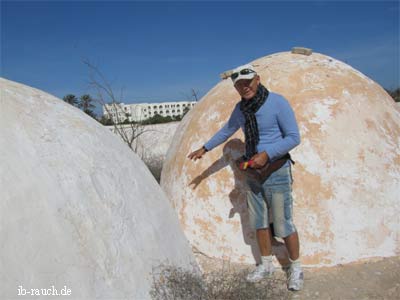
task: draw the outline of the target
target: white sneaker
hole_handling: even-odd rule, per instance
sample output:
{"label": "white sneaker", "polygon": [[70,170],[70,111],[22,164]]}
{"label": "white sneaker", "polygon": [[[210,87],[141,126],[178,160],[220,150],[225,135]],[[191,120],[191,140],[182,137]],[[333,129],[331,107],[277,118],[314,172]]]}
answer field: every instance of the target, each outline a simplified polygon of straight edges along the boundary
{"label": "white sneaker", "polygon": [[296,265],[298,266],[291,266],[287,274],[288,274],[288,278],[287,285],[289,290],[294,291],[299,291],[303,288],[304,280],[304,276],[302,268],[300,265]]}
{"label": "white sneaker", "polygon": [[246,280],[250,282],[257,282],[265,278],[272,276],[275,270],[275,268],[273,264],[272,263],[268,265],[261,264],[256,267],[254,271],[251,272],[247,275]]}

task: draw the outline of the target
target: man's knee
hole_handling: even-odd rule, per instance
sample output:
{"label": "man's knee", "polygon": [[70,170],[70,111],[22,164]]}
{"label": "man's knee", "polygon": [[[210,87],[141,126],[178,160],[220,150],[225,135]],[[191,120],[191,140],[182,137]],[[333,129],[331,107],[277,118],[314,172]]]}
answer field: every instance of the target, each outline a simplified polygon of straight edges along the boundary
{"label": "man's knee", "polygon": [[290,220],[282,219],[284,220],[279,220],[275,221],[274,219],[274,235],[281,238],[285,238],[296,232],[296,228],[292,221]]}

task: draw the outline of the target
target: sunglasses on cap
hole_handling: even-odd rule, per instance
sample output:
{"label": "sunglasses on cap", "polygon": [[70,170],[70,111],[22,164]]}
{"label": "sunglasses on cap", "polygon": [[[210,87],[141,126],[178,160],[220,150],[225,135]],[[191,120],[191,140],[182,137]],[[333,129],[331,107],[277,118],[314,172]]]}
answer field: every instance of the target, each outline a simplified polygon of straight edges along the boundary
{"label": "sunglasses on cap", "polygon": [[240,75],[247,75],[251,73],[255,73],[256,72],[250,69],[243,69],[238,72],[232,73],[230,77],[231,77],[232,80],[234,80]]}

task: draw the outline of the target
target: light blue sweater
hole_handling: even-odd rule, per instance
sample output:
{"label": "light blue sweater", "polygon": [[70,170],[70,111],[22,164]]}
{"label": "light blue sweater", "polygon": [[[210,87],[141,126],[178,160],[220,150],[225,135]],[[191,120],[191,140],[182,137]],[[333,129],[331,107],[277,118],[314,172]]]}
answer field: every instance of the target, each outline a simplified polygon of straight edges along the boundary
{"label": "light blue sweater", "polygon": [[[283,156],[296,146],[300,144],[300,135],[296,119],[293,111],[288,101],[281,95],[270,92],[266,101],[255,114],[259,130],[260,140],[257,146],[258,153],[265,151],[268,155],[271,162]],[[204,145],[207,150],[211,150],[225,141],[231,136],[241,127],[244,133],[245,119],[243,114],[240,110],[240,101],[236,105],[227,123]]]}

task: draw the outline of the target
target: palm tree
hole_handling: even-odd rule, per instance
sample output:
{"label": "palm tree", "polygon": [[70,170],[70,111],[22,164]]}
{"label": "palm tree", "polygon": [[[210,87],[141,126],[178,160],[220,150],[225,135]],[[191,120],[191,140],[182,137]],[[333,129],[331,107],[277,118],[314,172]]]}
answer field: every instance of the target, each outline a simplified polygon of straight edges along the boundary
{"label": "palm tree", "polygon": [[391,96],[395,101],[396,102],[400,102],[400,88],[397,88],[397,89],[389,91],[388,91]]}
{"label": "palm tree", "polygon": [[67,94],[67,95],[63,97],[63,100],[67,103],[72,104],[70,105],[77,106],[78,104],[78,100],[75,95],[71,94]]}
{"label": "palm tree", "polygon": [[80,100],[78,106],[81,109],[87,114],[95,118],[95,113],[94,115],[93,109],[96,107],[94,106],[96,105],[92,104],[93,100],[90,95],[86,94],[80,97]]}

